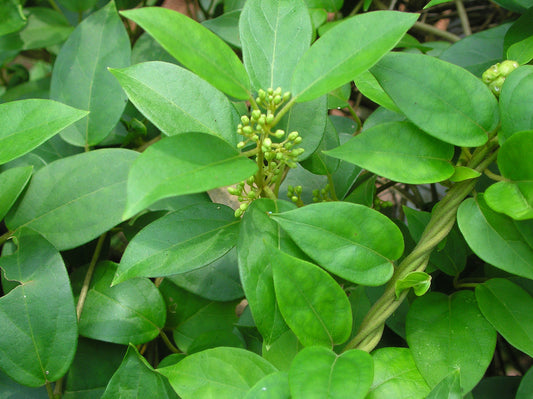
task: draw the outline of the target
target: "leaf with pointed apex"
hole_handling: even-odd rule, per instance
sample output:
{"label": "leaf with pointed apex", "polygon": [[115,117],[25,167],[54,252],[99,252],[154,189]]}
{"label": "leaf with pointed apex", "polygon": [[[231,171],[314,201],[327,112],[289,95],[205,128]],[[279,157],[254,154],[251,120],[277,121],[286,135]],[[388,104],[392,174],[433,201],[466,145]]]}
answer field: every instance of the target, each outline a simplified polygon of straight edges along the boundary
{"label": "leaf with pointed apex", "polygon": [[30,179],[33,168],[31,165],[27,166],[12,168],[0,173],[0,220],[3,220],[4,217],[16,200]]}
{"label": "leaf with pointed apex", "polygon": [[233,50],[221,39],[205,27],[185,15],[169,9],[158,7],[145,7],[121,12],[122,15],[138,24],[153,37],[174,57],[186,67],[226,94],[241,100],[249,99],[250,94],[250,84],[248,75],[243,65]]}
{"label": "leaf with pointed apex", "polygon": [[128,176],[127,205],[124,214],[126,220],[160,199],[187,194],[199,193],[212,189],[236,183],[247,178],[256,172],[257,166],[254,162],[240,155],[239,151],[220,138],[206,133],[183,133],[163,139],[152,145],[144,152],[132,166]]}
{"label": "leaf with pointed apex", "polygon": [[395,293],[397,298],[399,298],[402,292],[411,288],[413,288],[415,295],[420,296],[424,295],[428,291],[430,287],[431,281],[431,276],[424,272],[416,271],[410,273],[405,277],[397,281],[395,285]]}

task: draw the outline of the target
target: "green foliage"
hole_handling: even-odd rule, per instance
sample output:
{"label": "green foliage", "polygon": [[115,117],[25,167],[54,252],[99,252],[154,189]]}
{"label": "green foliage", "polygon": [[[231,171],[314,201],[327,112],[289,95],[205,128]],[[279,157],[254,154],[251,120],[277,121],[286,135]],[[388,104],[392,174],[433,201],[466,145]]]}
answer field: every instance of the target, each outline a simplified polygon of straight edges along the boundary
{"label": "green foliage", "polygon": [[[364,0],[354,7],[340,0],[189,1],[189,16],[141,1],[54,0],[36,3],[7,0],[0,7],[0,397],[97,398],[312,398],[410,399],[530,397],[532,389],[533,323],[533,170],[530,159],[533,148],[532,10],[525,0],[497,0],[512,20],[461,39],[417,21],[419,14],[376,9],[385,4]],[[427,29],[455,43],[425,41],[420,29]],[[461,2],[434,0],[426,5],[434,10],[453,7]]]}

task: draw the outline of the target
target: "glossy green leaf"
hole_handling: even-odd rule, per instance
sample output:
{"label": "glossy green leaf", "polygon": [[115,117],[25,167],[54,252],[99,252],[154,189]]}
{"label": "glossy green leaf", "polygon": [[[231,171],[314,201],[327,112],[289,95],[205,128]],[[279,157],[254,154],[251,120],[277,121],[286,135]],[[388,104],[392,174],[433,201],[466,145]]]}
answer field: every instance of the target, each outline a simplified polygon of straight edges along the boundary
{"label": "glossy green leaf", "polygon": [[418,369],[432,388],[452,371],[459,369],[463,392],[468,392],[480,381],[491,361],[495,349],[496,339],[496,333],[488,321],[484,319],[477,306],[473,293],[468,291],[459,291],[450,296],[435,292],[429,293],[417,299],[411,304],[406,323],[407,341]]}
{"label": "glossy green leaf", "polygon": [[132,279],[114,287],[110,287],[117,267],[117,265],[109,261],[98,263],[95,269],[79,322],[80,335],[90,338],[112,343],[125,344],[131,343],[136,345],[150,341],[156,337],[165,324],[166,313],[164,301],[159,291],[150,280],[143,278]]}
{"label": "glossy green leaf", "polygon": [[326,122],[326,126],[323,139],[316,151],[304,161],[300,162],[303,167],[315,174],[326,175],[331,175],[336,171],[340,164],[340,160],[329,157],[322,152],[332,148],[338,147],[340,143],[339,140],[339,136],[329,117]]}
{"label": "glossy green leaf", "polygon": [[238,99],[248,99],[250,95],[250,85],[249,78],[243,65],[230,47],[223,42],[220,38],[197,22],[184,15],[172,10],[159,7],[145,7],[140,9],[121,11],[122,15],[138,24],[153,37],[173,56],[186,67],[204,79],[223,92]]}
{"label": "glossy green leaf", "polygon": [[533,392],[533,368],[530,368],[526,374],[523,377],[518,389],[515,399],[527,399],[531,396],[531,392]]}
{"label": "glossy green leaf", "polygon": [[211,349],[188,356],[175,365],[157,370],[168,378],[171,385],[181,398],[185,399],[216,398],[230,398],[235,399],[244,398],[247,392],[260,380],[267,375],[277,371],[272,365],[255,353],[242,349],[222,347]]}
{"label": "glossy green leaf", "polygon": [[309,347],[302,350],[295,358],[289,372],[289,381],[292,399],[316,399],[329,398],[333,399],[340,398],[361,399],[365,398],[373,380],[373,364],[372,357],[366,352],[358,350],[350,350],[339,355],[328,349],[321,347]]}
{"label": "glossy green leaf", "polygon": [[499,133],[500,142],[510,138],[514,133],[529,130],[533,130],[533,113],[529,104],[531,97],[531,93],[533,90],[533,65],[526,65],[520,67],[511,73],[505,80],[500,96],[499,100],[501,119],[501,130]]}
{"label": "glossy green leaf", "polygon": [[527,11],[516,20],[509,29],[504,40],[504,44],[506,51],[507,59],[516,61],[520,64],[526,64],[533,59],[533,28],[530,22],[533,15],[533,8],[531,8]]}
{"label": "glossy green leaf", "polygon": [[459,208],[457,217],[459,227],[469,246],[481,259],[498,268],[517,275],[533,279],[533,250],[521,232],[522,228],[531,229],[532,221],[516,221],[502,214],[494,212],[487,204],[482,194],[478,194],[476,199],[466,199]]}
{"label": "glossy green leaf", "polygon": [[26,18],[22,10],[22,6],[18,0],[8,0],[1,3],[0,6],[0,20],[2,21],[2,25],[0,27],[0,36],[15,32],[22,28],[26,23]]}
{"label": "glossy green leaf", "polygon": [[255,384],[247,393],[244,399],[290,399],[290,393],[288,377],[288,373],[281,371],[267,375]]}
{"label": "glossy green leaf", "polygon": [[401,256],[403,249],[403,237],[396,225],[383,215],[376,211],[361,205],[338,202],[330,202],[309,205],[305,207],[272,216],[303,250],[320,265],[332,273],[336,274],[350,281],[364,285],[381,285],[388,281],[392,275],[393,269],[393,261]]}
{"label": "glossy green leaf", "polygon": [[408,348],[400,348],[388,347],[378,349],[373,352],[372,356],[374,363],[374,379],[369,393],[364,399],[387,399],[391,398],[400,399],[425,399],[429,391],[429,387],[416,367],[412,354]]}
{"label": "glossy green leaf", "polygon": [[355,76],[367,70],[389,51],[390,51],[417,19],[419,15],[389,11],[377,11],[361,14],[345,20],[329,30],[300,58],[293,75],[291,91],[299,102],[309,101],[333,90],[352,80]]}
{"label": "glossy green leaf", "polygon": [[396,112],[400,112],[398,108],[391,99],[384,91],[374,76],[369,70],[361,73],[354,78],[354,83],[359,91],[365,96],[374,102],[392,111]]}
{"label": "glossy green leaf", "polygon": [[309,8],[320,8],[324,9],[328,12],[336,12],[340,10],[343,4],[343,0],[305,0],[306,3]]}
{"label": "glossy green leaf", "polygon": [[480,146],[487,141],[489,133],[497,127],[499,118],[496,99],[484,83],[460,67],[426,55],[403,53],[391,53],[384,57],[371,71],[385,91],[408,118],[421,129],[438,139],[459,146]]}
{"label": "glossy green leaf", "polygon": [[431,276],[424,272],[416,271],[410,273],[403,278],[396,281],[395,286],[395,293],[397,298],[399,298],[402,292],[411,288],[412,288],[416,296],[421,296],[425,294],[429,289],[431,284]]}
{"label": "glossy green leaf", "polygon": [[356,136],[338,148],[325,152],[327,155],[350,162],[394,181],[412,184],[418,184],[438,182],[447,179],[454,173],[454,169],[450,162],[454,152],[453,146],[436,139],[426,134],[410,122],[390,122],[375,126]]}
{"label": "glossy green leaf", "polygon": [[54,101],[42,99],[29,99],[0,104],[0,126],[2,126],[0,133],[0,164],[13,160],[32,150],[59,132],[63,129],[87,115],[87,111],[82,111]]}
{"label": "glossy green leaf", "polygon": [[426,9],[433,6],[449,2],[453,1],[451,0],[431,0],[429,3],[428,2],[424,8],[425,9]]}
{"label": "glossy green leaf", "polygon": [[498,153],[498,166],[502,175],[509,180],[496,183],[488,188],[485,193],[485,199],[488,205],[494,210],[505,214],[514,219],[518,220],[533,219],[533,167],[529,159],[533,149],[533,130],[515,134],[503,143]]}
{"label": "glossy green leaf", "polygon": [[121,222],[125,204],[126,182],[128,170],[139,153],[123,149],[102,149],[69,157],[53,162],[36,172],[22,198],[6,217],[6,225],[12,230],[26,226],[40,233],[56,247],[61,250],[77,247],[92,240]]}
{"label": "glossy green leaf", "polygon": [[533,353],[533,318],[529,310],[533,305],[533,298],[525,291],[520,287],[506,279],[496,278],[476,286],[475,294],[480,309],[484,316],[505,339],[512,345],[531,356]]}
{"label": "glossy green leaf", "polygon": [[141,356],[135,347],[131,343],[122,363],[111,379],[101,399],[132,398],[142,398],[155,397],[159,399],[178,399],[177,395],[170,386],[166,378],[155,371],[150,365],[145,358]]}
{"label": "glossy green leaf", "polygon": [[288,328],[279,338],[267,345],[263,342],[261,355],[278,369],[282,371],[289,371],[293,359],[302,348],[302,346],[295,334]]}
{"label": "glossy green leaf", "polygon": [[30,387],[23,385],[19,384],[10,378],[0,369],[0,391],[5,399],[11,399],[23,398],[40,399],[50,399],[44,386],[38,388]]}
{"label": "glossy green leaf", "polygon": [[237,149],[216,136],[204,133],[183,133],[174,136],[168,137],[150,146],[138,159],[133,165],[128,176],[127,205],[124,215],[126,219],[141,211],[158,200],[174,196],[203,192],[211,189],[237,183],[256,173],[257,165],[249,159],[242,157]]}
{"label": "glossy green leaf", "polygon": [[0,337],[0,364],[3,371],[20,384],[35,387],[43,385],[47,382],[58,380],[67,372],[74,357],[78,334],[74,302],[66,269],[60,254],[52,245],[39,235],[27,228],[15,234],[15,238],[18,248],[7,256],[4,247],[4,256],[0,258],[0,269],[7,280],[19,284],[0,299],[0,323],[2,330]]}
{"label": "glossy green leaf", "polygon": [[459,182],[479,177],[482,174],[474,169],[473,169],[463,166],[456,166],[454,170],[454,174],[449,178],[450,181],[455,182]]}
{"label": "glossy green leaf", "polygon": [[[80,337],[78,340],[76,355],[67,375],[63,399],[101,399],[104,392],[109,381],[122,362],[127,346],[112,344],[100,341],[95,341]],[[89,374],[87,370],[93,370]]]}
{"label": "glossy green leaf", "polygon": [[122,69],[110,69],[111,73],[117,78],[130,100],[136,107],[142,113],[163,132],[170,136],[180,133],[189,132],[203,132],[219,136],[233,145],[237,145],[236,128],[238,116],[226,96],[196,75],[176,65],[162,62],[147,62]]}
{"label": "glossy green leaf", "polygon": [[244,291],[256,325],[264,340],[265,345],[269,345],[288,329],[279,310],[275,295],[271,265],[269,258],[272,245],[288,253],[298,254],[298,249],[294,243],[270,217],[271,213],[293,209],[297,206],[285,201],[275,201],[268,199],[260,199],[253,202],[244,215],[241,224],[237,246],[240,276]]}
{"label": "glossy green leaf", "polygon": [[224,205],[211,203],[194,205],[166,215],[150,224],[138,233],[130,242],[120,262],[113,284],[138,276],[151,277],[158,277],[187,272],[205,266],[219,258],[227,252],[236,244],[240,219],[236,219],[232,209]]}
{"label": "glossy green leaf", "polygon": [[121,68],[129,65],[131,55],[130,42],[125,28],[117,12],[113,1],[93,14],[80,23],[63,46],[54,65],[50,93],[50,98],[90,112],[88,116],[62,132],[62,138],[73,145],[82,146],[91,146],[97,144],[107,136],[118,122],[126,104],[126,97],[115,79],[106,68]]}
{"label": "glossy green leaf", "polygon": [[350,336],[352,324],[352,318],[351,307],[346,294],[336,281],[326,272],[317,266],[286,254],[272,247],[271,262],[276,296],[280,311],[288,325],[304,346],[320,345],[331,348],[335,345],[345,342]]}
{"label": "glossy green leaf", "polygon": [[28,20],[26,26],[18,34],[23,44],[23,50],[37,49],[61,44],[66,40],[74,29],[63,14],[52,9],[41,7],[32,7],[27,9],[28,13]]}
{"label": "glossy green leaf", "polygon": [[22,191],[28,182],[31,176],[33,168],[32,166],[25,166],[23,167],[19,167],[6,170],[0,174],[0,220],[2,220]]}
{"label": "glossy green leaf", "polygon": [[531,7],[531,3],[527,0],[494,0],[494,2],[509,10],[519,13],[523,13],[524,12],[529,8]]}
{"label": "glossy green leaf", "polygon": [[58,0],[59,3],[69,10],[72,11],[80,13],[93,7],[97,2],[97,0]]}
{"label": "glossy green leaf", "polygon": [[461,399],[463,398],[461,386],[461,374],[459,369],[455,369],[455,370],[441,380],[432,390],[429,394],[426,399]]}
{"label": "glossy green leaf", "polygon": [[217,17],[201,21],[202,25],[210,30],[230,45],[237,48],[241,48],[241,42],[239,32],[239,20],[241,12],[240,10],[236,10],[227,12]]}
{"label": "glossy green leaf", "polygon": [[309,47],[311,42],[312,28],[308,10],[303,0],[282,0],[278,1],[257,1],[247,2],[244,7],[239,21],[240,35],[242,46],[244,64],[249,74],[253,90],[281,87],[284,91],[288,91],[290,87],[292,74],[298,61]]}

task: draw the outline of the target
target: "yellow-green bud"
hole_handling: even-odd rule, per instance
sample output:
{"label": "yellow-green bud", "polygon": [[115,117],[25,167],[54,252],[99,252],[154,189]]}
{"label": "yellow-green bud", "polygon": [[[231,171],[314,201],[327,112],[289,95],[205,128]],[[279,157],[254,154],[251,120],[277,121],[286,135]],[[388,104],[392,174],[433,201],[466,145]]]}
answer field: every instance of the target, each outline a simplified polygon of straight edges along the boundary
{"label": "yellow-green bud", "polygon": [[271,95],[275,92],[274,91],[272,88],[268,88],[267,90],[267,94],[270,95]]}
{"label": "yellow-green bud", "polygon": [[499,72],[501,76],[506,77],[519,66],[518,62],[511,60],[506,60],[502,62],[501,61],[499,68]]}
{"label": "yellow-green bud", "polygon": [[499,76],[499,64],[494,64],[496,65],[493,65],[482,74],[482,80],[487,84],[491,82]]}
{"label": "yellow-green bud", "polygon": [[266,92],[264,90],[260,89],[258,91],[258,95],[261,100],[264,100],[266,96]]}
{"label": "yellow-green bud", "polygon": [[279,129],[274,133],[275,138],[282,139],[280,138],[284,137],[285,133],[283,130]]}
{"label": "yellow-green bud", "polygon": [[275,95],[281,95],[282,91],[281,87],[277,87],[275,91],[272,93]]}
{"label": "yellow-green bud", "polygon": [[302,137],[300,136],[294,139],[294,144],[298,144],[302,142]]}
{"label": "yellow-green bud", "polygon": [[291,199],[291,201],[295,203],[298,202],[298,197],[296,196],[292,196]]}
{"label": "yellow-green bud", "polygon": [[246,211],[247,207],[248,209],[249,204],[247,203],[242,203],[241,205],[240,203],[239,209],[243,210],[241,211]]}
{"label": "yellow-green bud", "polygon": [[248,125],[250,122],[249,118],[247,117],[249,116],[244,115],[242,116],[241,117],[241,121],[243,125]]}
{"label": "yellow-green bud", "polygon": [[274,115],[270,113],[266,117],[266,123],[271,124],[274,120],[275,119]]}
{"label": "yellow-green bud", "polygon": [[273,103],[276,105],[279,105],[282,101],[282,99],[280,95],[276,95],[273,99]]}
{"label": "yellow-green bud", "polygon": [[296,131],[291,132],[288,136],[288,140],[293,141],[299,136],[299,133]]}
{"label": "yellow-green bud", "polygon": [[297,186],[295,187],[294,188],[294,189],[297,194],[301,194],[302,192],[302,186]]}
{"label": "yellow-green bud", "polygon": [[228,187],[227,190],[231,195],[239,195],[241,191],[234,187]]}
{"label": "yellow-green bud", "polygon": [[253,110],[251,114],[252,118],[252,120],[256,121],[260,118],[261,114],[261,111],[259,110]]}
{"label": "yellow-green bud", "polygon": [[243,127],[243,129],[242,130],[245,135],[250,135],[254,132],[253,131],[252,127],[248,125],[248,126]]}
{"label": "yellow-green bud", "polygon": [[251,186],[255,181],[255,177],[253,176],[249,176],[251,177],[247,178],[246,183],[247,181],[247,184]]}
{"label": "yellow-green bud", "polygon": [[237,148],[240,149],[242,149],[245,145],[246,144],[242,141],[241,141],[237,144]]}
{"label": "yellow-green bud", "polygon": [[503,84],[505,80],[505,76],[501,76],[499,77],[489,84],[489,87],[493,93],[497,96],[499,96]]}
{"label": "yellow-green bud", "polygon": [[283,95],[283,99],[284,101],[288,101],[290,99],[291,95],[291,93],[289,92],[285,92]]}
{"label": "yellow-green bud", "polygon": [[268,148],[271,148],[272,142],[270,138],[268,137],[266,137],[263,141],[263,145]]}
{"label": "yellow-green bud", "polygon": [[265,125],[266,121],[266,119],[265,115],[261,115],[258,120],[257,123],[262,126]]}
{"label": "yellow-green bud", "polygon": [[255,191],[250,191],[247,195],[249,199],[255,199],[257,194],[256,193]]}

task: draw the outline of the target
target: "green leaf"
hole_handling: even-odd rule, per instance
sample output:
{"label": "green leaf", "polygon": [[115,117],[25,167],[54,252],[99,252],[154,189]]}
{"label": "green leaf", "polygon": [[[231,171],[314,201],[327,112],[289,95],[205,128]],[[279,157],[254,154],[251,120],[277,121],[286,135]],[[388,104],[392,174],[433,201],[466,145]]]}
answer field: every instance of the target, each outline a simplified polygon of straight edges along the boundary
{"label": "green leaf", "polygon": [[250,97],[250,85],[249,78],[243,65],[230,47],[223,42],[220,38],[197,22],[182,14],[172,10],[159,7],[145,7],[140,9],[121,11],[122,15],[138,24],[153,37],[173,56],[186,67],[204,79],[223,92],[238,99],[244,100]]}
{"label": "green leaf", "polygon": [[138,233],[130,242],[122,258],[112,285],[114,285],[133,277],[139,276],[150,277],[158,277],[187,272],[205,266],[219,258],[227,252],[236,244],[240,219],[236,219],[233,210],[225,205],[211,203],[194,205],[166,215],[150,224]]}
{"label": "green leaf", "polygon": [[419,15],[392,11],[377,11],[362,14],[346,19],[326,32],[300,59],[294,71],[291,90],[298,102],[308,101],[325,94],[351,81],[354,77],[370,68],[384,55],[390,51],[417,19]]}
{"label": "green leaf", "polygon": [[281,336],[271,343],[267,345],[263,342],[261,356],[271,363],[277,368],[282,371],[289,371],[293,359],[302,348],[302,346],[295,334],[288,328]]}
{"label": "green leaf", "polygon": [[245,399],[290,399],[290,393],[288,377],[288,373],[281,371],[267,375],[256,383],[246,394]]}
{"label": "green leaf", "polygon": [[319,146],[314,153],[305,160],[300,163],[303,167],[315,174],[326,175],[332,175],[337,169],[339,167],[340,161],[323,154],[325,151],[332,148],[338,147],[340,143],[339,140],[339,136],[330,118],[327,118],[326,125],[323,138]]}
{"label": "green leaf", "polygon": [[485,199],[488,205],[494,210],[498,212],[503,213],[512,218],[518,220],[533,219],[533,166],[528,160],[533,150],[533,130],[515,134],[503,143],[498,153],[498,165],[502,176],[511,181],[505,181],[499,182],[489,187],[485,193]]}
{"label": "green leaf", "polygon": [[235,11],[226,12],[218,17],[201,21],[202,25],[210,30],[230,45],[237,48],[241,48],[241,42],[239,32],[239,22],[241,11],[239,10],[233,10]]}
{"label": "green leaf", "polygon": [[522,13],[526,12],[527,9],[531,7],[531,3],[527,0],[492,0],[496,3],[507,9],[518,13]]}
{"label": "green leaf", "polygon": [[150,280],[143,278],[131,279],[115,287],[110,287],[117,267],[114,263],[107,261],[96,265],[84,306],[79,321],[80,335],[90,338],[113,343],[138,345],[154,339],[165,325],[166,311],[164,301],[160,293]]}
{"label": "green leaf", "polygon": [[429,387],[416,367],[411,351],[407,348],[401,348],[388,347],[375,350],[372,354],[374,365],[374,379],[369,393],[364,399],[425,399],[429,391]]}
{"label": "green leaf", "polygon": [[343,4],[343,0],[305,0],[306,3],[309,8],[320,8],[324,9],[328,12],[337,12],[341,9]]}
{"label": "green leaf", "polygon": [[87,10],[91,9],[96,4],[98,0],[58,0],[59,3],[69,10],[72,11],[80,13]]}
{"label": "green leaf", "polygon": [[533,318],[531,314],[528,310],[533,306],[533,298],[519,286],[505,279],[497,278],[476,286],[475,294],[480,309],[485,317],[504,338],[512,345],[531,356],[533,353]]}
{"label": "green leaf", "polygon": [[287,253],[298,254],[299,250],[293,242],[270,217],[271,213],[293,209],[297,206],[285,201],[275,201],[268,199],[260,199],[253,202],[244,215],[241,224],[237,246],[239,268],[242,285],[257,327],[263,338],[265,345],[269,345],[288,329],[279,310],[275,295],[274,285],[269,255],[273,246]]}
{"label": "green leaf", "polygon": [[158,200],[174,196],[197,193],[239,182],[254,174],[258,166],[250,160],[240,155],[239,151],[218,137],[204,133],[182,133],[159,141],[148,148],[133,165],[129,173],[127,194],[127,206],[124,215],[125,219],[129,218],[141,211]]}
{"label": "green leaf", "polygon": [[309,47],[311,42],[312,28],[309,12],[303,0],[283,0],[279,1],[246,2],[239,21],[240,35],[242,46],[244,64],[248,72],[254,90],[280,87],[286,92],[290,87],[292,74],[298,61]]}
{"label": "green leaf", "polygon": [[441,380],[432,390],[429,394],[426,399],[461,399],[463,398],[461,386],[461,375],[459,369],[455,369],[448,375]]}
{"label": "green leaf", "polygon": [[390,122],[378,125],[366,130],[338,148],[325,152],[327,155],[353,163],[374,173],[396,181],[411,184],[418,184],[439,182],[448,178],[453,174],[454,169],[450,162],[454,152],[453,146],[429,136],[410,122]]}
{"label": "green leaf", "polygon": [[370,71],[366,71],[361,73],[354,78],[354,83],[359,91],[365,96],[374,102],[392,111],[400,113],[400,111],[391,99],[384,91],[374,76]]}
{"label": "green leaf", "polygon": [[451,0],[432,0],[423,8],[426,9],[430,7],[434,7],[433,6],[449,2],[453,1]]}
{"label": "green leaf", "polygon": [[244,398],[247,392],[260,380],[267,375],[277,371],[271,364],[253,352],[242,349],[222,347],[211,349],[188,356],[175,365],[157,370],[168,378],[171,385],[181,398],[185,399],[216,398],[230,398],[235,399]]}
{"label": "green leaf", "polygon": [[499,134],[500,143],[511,137],[514,133],[529,130],[533,130],[533,113],[529,104],[533,87],[533,65],[526,65],[518,68],[514,71],[506,78],[500,94],[499,100],[501,119],[501,130]]}
{"label": "green leaf", "polygon": [[82,111],[54,101],[42,99],[29,99],[0,104],[0,126],[2,126],[0,133],[0,164],[11,161],[32,150],[68,126],[87,115],[87,111]]}
{"label": "green leaf", "polygon": [[530,8],[514,22],[507,32],[504,39],[504,47],[506,51],[507,59],[516,61],[520,64],[526,64],[533,59],[533,29],[530,23],[531,19],[533,16],[533,9]]}
{"label": "green leaf", "polygon": [[37,7],[32,7],[25,10],[29,11],[27,25],[18,34],[23,44],[23,50],[38,49],[64,43],[74,29],[63,14],[49,8]]}
{"label": "green leaf", "polygon": [[361,205],[338,202],[330,202],[309,205],[292,211],[278,214],[273,217],[297,244],[305,252],[321,266],[332,273],[353,282],[364,285],[381,285],[389,280],[393,272],[393,261],[401,256],[403,249],[403,237],[398,227],[385,216],[374,210]]}
{"label": "green leaf", "polygon": [[15,201],[21,193],[28,182],[31,176],[33,168],[32,166],[26,166],[22,167],[18,167],[6,170],[0,174],[0,220],[2,220],[11,207],[15,202]]}
{"label": "green leaf", "polygon": [[345,342],[350,337],[352,322],[351,306],[346,294],[334,279],[326,272],[317,266],[286,254],[272,247],[271,260],[276,297],[281,312],[287,324],[295,334],[304,346],[320,345],[331,348],[335,345]]}
{"label": "green leaf", "polygon": [[[112,344],[100,341],[95,341],[80,337],[78,340],[76,355],[72,364],[66,377],[66,384],[63,399],[100,399],[104,392],[109,381],[121,363],[126,351],[126,347],[121,345]],[[87,370],[95,370],[88,374]]]}
{"label": "green leaf", "polygon": [[235,146],[238,140],[236,130],[238,115],[226,96],[196,75],[178,66],[162,62],[147,62],[122,69],[111,69],[110,71],[118,80],[133,104],[141,112],[164,133],[170,136],[186,132],[204,132],[218,136]]}
{"label": "green leaf", "polygon": [[361,399],[365,398],[373,380],[373,364],[372,357],[366,352],[358,350],[350,350],[339,355],[328,349],[321,347],[309,347],[302,350],[295,358],[289,372],[289,380],[292,399],[316,399],[329,398],[333,399],[340,398]]}
{"label": "green leaf", "polygon": [[165,377],[156,372],[131,343],[122,363],[109,382],[101,399],[131,398],[154,397],[162,399],[178,398],[177,394],[173,391]]}
{"label": "green leaf", "polygon": [[15,237],[18,248],[7,255],[4,247],[4,256],[0,258],[0,266],[6,279],[19,284],[0,299],[0,323],[2,330],[0,337],[0,362],[3,371],[20,384],[35,387],[43,385],[47,382],[58,380],[67,372],[74,357],[78,335],[74,302],[66,269],[60,254],[52,245],[39,235],[27,228],[16,233]]}
{"label": "green leaf", "polygon": [[[10,399],[20,398],[43,399],[49,399],[49,397],[44,386],[38,388],[34,388],[26,386],[19,384],[10,378],[0,369],[0,392],[2,392],[3,397]],[[72,399],[70,398],[64,398],[67,399]]]}
{"label": "green leaf", "polygon": [[496,99],[484,83],[460,67],[426,55],[405,53],[391,53],[384,57],[371,71],[380,84],[402,112],[415,124],[427,133],[443,141],[460,146],[480,146],[487,141],[489,133],[497,127],[499,118]]}
{"label": "green leaf", "polygon": [[396,281],[395,286],[395,290],[396,298],[398,299],[403,291],[413,288],[413,290],[416,296],[421,296],[425,294],[429,289],[431,284],[431,276],[424,272],[416,271],[410,273],[402,279]]}
{"label": "green leaf", "polygon": [[531,396],[531,392],[533,392],[533,367],[528,370],[528,371],[523,377],[518,389],[518,391],[515,399],[527,399]]}
{"label": "green leaf", "polygon": [[459,369],[461,378],[461,386],[464,392],[469,392],[482,378],[492,358],[496,342],[496,333],[488,321],[483,318],[477,306],[473,293],[468,291],[459,291],[448,297],[442,293],[432,292],[417,299],[411,304],[407,318],[406,325],[407,341],[419,370],[431,388],[437,384],[452,371]]}
{"label": "green leaf", "polygon": [[454,170],[454,174],[449,178],[450,181],[455,182],[459,182],[475,178],[481,176],[481,173],[473,169],[463,166],[456,166]]}
{"label": "green leaf", "polygon": [[125,27],[117,13],[114,2],[111,1],[108,5],[95,12],[78,25],[67,41],[62,47],[55,63],[51,81],[50,98],[78,108],[91,111],[87,118],[66,129],[61,133],[61,137],[71,144],[79,146],[91,146],[97,144],[107,136],[118,122],[126,105],[126,97],[118,83],[106,68],[121,68],[129,65],[131,56],[130,43]]}
{"label": "green leaf", "polygon": [[11,231],[26,226],[40,233],[58,249],[63,250],[76,247],[92,240],[121,222],[125,204],[126,182],[128,170],[139,153],[123,149],[102,149],[72,156],[53,162],[37,171],[20,201],[7,215],[6,224]]}
{"label": "green leaf", "polygon": [[26,18],[22,11],[22,7],[18,0],[10,0],[0,3],[0,20],[2,21],[2,25],[0,27],[0,36],[2,36],[20,30],[26,23]]}
{"label": "green leaf", "polygon": [[533,221],[516,221],[502,214],[494,212],[487,204],[482,194],[478,194],[476,199],[466,199],[459,208],[457,218],[459,227],[468,244],[475,254],[485,261],[498,268],[517,275],[533,279],[533,271],[531,266],[533,262],[533,249],[528,243],[521,232],[521,228],[531,229]]}

